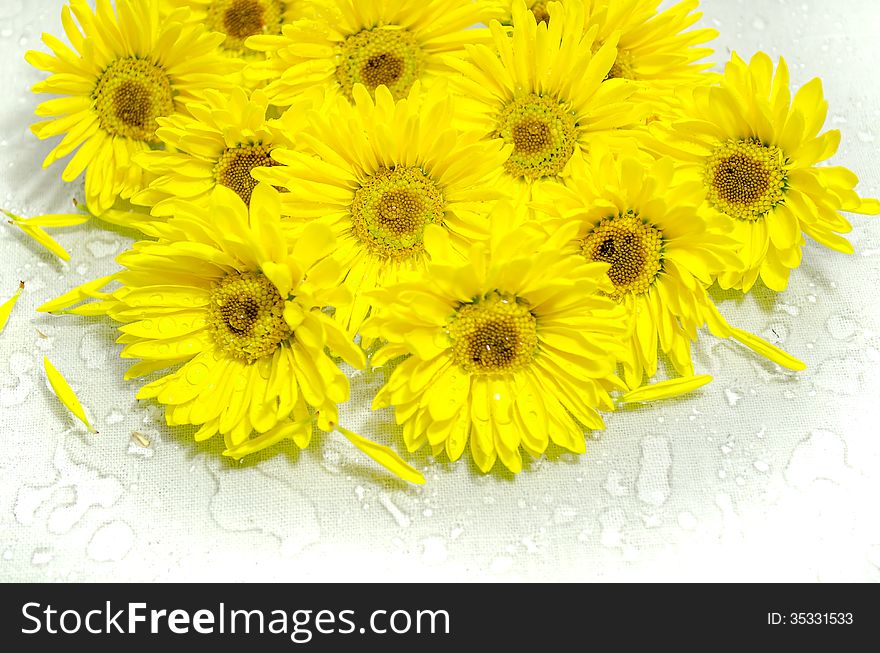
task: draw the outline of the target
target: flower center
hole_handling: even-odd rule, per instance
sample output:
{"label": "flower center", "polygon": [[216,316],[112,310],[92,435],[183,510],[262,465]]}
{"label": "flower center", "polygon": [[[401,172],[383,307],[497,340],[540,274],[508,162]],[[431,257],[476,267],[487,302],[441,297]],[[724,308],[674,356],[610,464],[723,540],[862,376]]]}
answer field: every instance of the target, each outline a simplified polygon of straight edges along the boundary
{"label": "flower center", "polygon": [[528,365],[533,358],[538,344],[535,318],[524,301],[513,295],[493,291],[471,303],[462,305],[450,319],[447,328],[452,344],[452,360],[468,373],[482,374],[514,372]]}
{"label": "flower center", "polygon": [[646,292],[663,269],[663,241],[662,232],[652,225],[644,221],[633,211],[629,210],[622,215],[603,219],[581,242],[581,251],[588,260],[610,263],[610,267],[607,273],[616,290],[610,296],[618,301],[627,293],[638,294]]}
{"label": "flower center", "polygon": [[289,337],[291,332],[283,317],[285,301],[271,282],[260,273],[230,273],[212,287],[207,322],[220,349],[229,355],[251,363],[260,358],[274,353],[281,342]]}
{"label": "flower center", "polygon": [[722,142],[706,160],[705,181],[708,191],[707,198],[714,208],[727,215],[741,220],[754,221],[763,217],[783,199],[787,186],[786,158],[780,148],[770,145],[765,145],[755,138],[749,138]]}
{"label": "flower center", "polygon": [[110,134],[145,142],[160,143],[154,134],[157,127],[156,118],[173,114],[174,104],[170,82],[163,68],[145,59],[128,57],[116,59],[106,68],[99,78],[93,94],[101,128]]}
{"label": "flower center", "polygon": [[423,64],[423,52],[413,35],[407,30],[388,26],[365,29],[346,38],[342,45],[336,72],[337,79],[347,97],[351,99],[354,85],[361,82],[372,94],[379,85],[386,85],[396,99],[401,99],[407,94],[411,86],[421,75]]}
{"label": "flower center", "polygon": [[525,177],[532,180],[559,174],[571,157],[576,147],[577,125],[574,114],[555,98],[532,93],[511,101],[499,114],[497,131],[492,135],[514,145],[513,152],[505,164],[505,170],[514,177]]}
{"label": "flower center", "polygon": [[244,202],[249,206],[252,193],[258,182],[251,174],[251,170],[257,167],[265,166],[269,167],[281,165],[270,157],[271,150],[268,146],[260,144],[226,149],[219,159],[214,168],[214,175],[216,182],[235,191]]}
{"label": "flower center", "polygon": [[402,167],[393,169],[384,169],[367,179],[355,193],[351,207],[352,231],[373,255],[401,260],[423,250],[423,236],[425,227],[432,223],[442,224],[445,206],[443,194],[434,181],[420,169],[415,167]]}
{"label": "flower center", "polygon": [[247,52],[244,42],[248,37],[258,34],[280,34],[283,20],[283,9],[281,0],[213,0],[208,9],[206,20],[207,27],[211,30],[226,34],[226,38],[222,45],[224,49],[241,54]]}
{"label": "flower center", "polygon": [[609,72],[605,76],[604,81],[611,79],[628,79],[632,80],[637,79],[635,72],[635,59],[632,53],[627,50],[619,49],[617,57]]}
{"label": "flower center", "polygon": [[548,7],[548,1],[540,0],[532,5],[530,9],[535,17],[537,23],[545,22],[549,24],[550,17]]}

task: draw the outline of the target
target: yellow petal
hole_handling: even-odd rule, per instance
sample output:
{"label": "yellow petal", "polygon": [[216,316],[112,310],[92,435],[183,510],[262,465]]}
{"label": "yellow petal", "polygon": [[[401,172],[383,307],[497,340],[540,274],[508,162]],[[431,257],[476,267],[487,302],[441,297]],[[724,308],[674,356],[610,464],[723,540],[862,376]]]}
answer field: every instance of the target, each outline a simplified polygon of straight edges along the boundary
{"label": "yellow petal", "polygon": [[70,254],[55,240],[39,227],[16,221],[13,223],[19,227],[22,231],[38,243],[63,260],[70,261]]}
{"label": "yellow petal", "polygon": [[10,316],[12,310],[21,295],[24,288],[24,282],[20,280],[18,289],[10,299],[3,303],[0,307],[0,332],[2,332]]}
{"label": "yellow petal", "polygon": [[732,337],[739,342],[759,354],[767,358],[783,367],[796,371],[800,371],[806,369],[806,364],[792,356],[783,350],[771,344],[765,340],[753,334],[731,327]]}
{"label": "yellow petal", "polygon": [[407,463],[395,452],[389,448],[369,440],[349,430],[336,425],[335,429],[349,439],[353,445],[375,461],[400,478],[413,484],[425,484],[425,479],[421,473]]}
{"label": "yellow petal", "polygon": [[79,213],[77,214],[49,214],[27,218],[12,218],[19,225],[24,224],[36,227],[64,227],[80,225],[88,221],[91,217],[86,214]]}
{"label": "yellow petal", "polygon": [[99,292],[101,288],[107,285],[116,278],[116,273],[87,282],[78,286],[54,299],[47,302],[37,308],[37,312],[54,312],[65,309],[79,302],[89,298],[101,298],[107,296],[103,293]]}
{"label": "yellow petal", "polygon": [[643,386],[624,394],[619,400],[624,403],[646,402],[674,397],[697,389],[712,381],[712,377],[708,375],[697,375],[693,376],[673,379]]}
{"label": "yellow petal", "polygon": [[78,399],[67,382],[61,374],[44,355],[44,367],[51,386],[56,395],[65,406],[76,417],[93,433],[97,433],[88,420],[84,410]]}

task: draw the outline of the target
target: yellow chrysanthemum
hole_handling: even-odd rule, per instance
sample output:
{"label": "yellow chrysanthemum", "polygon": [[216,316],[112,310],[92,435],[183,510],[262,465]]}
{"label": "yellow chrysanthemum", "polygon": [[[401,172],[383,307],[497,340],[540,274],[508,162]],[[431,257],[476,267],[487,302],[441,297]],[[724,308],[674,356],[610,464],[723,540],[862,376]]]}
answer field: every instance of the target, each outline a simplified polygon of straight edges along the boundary
{"label": "yellow chrysanthemum", "polygon": [[697,88],[683,106],[684,118],[669,125],[654,123],[655,147],[679,159],[684,169],[704,186],[706,197],[703,208],[707,213],[728,215],[733,223],[732,237],[737,241],[742,265],[719,274],[718,281],[723,288],[751,289],[759,275],[767,287],[780,292],[786,288],[791,270],[800,264],[805,233],[824,246],[849,254],[853,246],[838,234],[850,232],[851,226],[839,211],[880,214],[880,201],[861,199],[853,190],[859,179],[847,168],[816,165],[835,154],[841,133],[835,129],[820,134],[828,111],[819,78],[811,81],[790,98],[788,69],[782,58],[775,72],[770,57],[758,52],[748,64],[735,54],[726,67],[720,87]]}
{"label": "yellow chrysanthemum", "polygon": [[62,174],[64,181],[71,181],[86,170],[85,193],[89,210],[98,215],[111,208],[117,196],[128,198],[142,187],[143,170],[131,161],[134,154],[160,144],[155,135],[157,119],[185,109],[203,89],[227,87],[224,77],[234,64],[222,60],[214,51],[222,35],[208,33],[199,25],[182,26],[176,15],[160,22],[157,4],[149,0],[118,0],[115,13],[109,0],[97,0],[97,9],[93,11],[85,0],[72,0],[70,6],[62,7],[62,23],[72,49],[53,36],[44,33],[43,40],[55,54],[29,51],[25,59],[35,67],[53,74],[34,86],[34,92],[62,95],[42,103],[36,109],[36,115],[52,118],[32,125],[32,130],[40,139],[66,134],[44,161],[44,167],[77,150]]}
{"label": "yellow chrysanthemum", "polygon": [[542,186],[559,182],[573,156],[579,156],[602,138],[620,134],[620,129],[632,125],[645,117],[647,109],[628,100],[637,88],[625,80],[603,82],[617,55],[614,39],[608,40],[593,54],[595,29],[583,34],[584,8],[581,3],[550,3],[551,21],[539,23],[521,0],[514,7],[513,33],[496,21],[490,24],[495,49],[481,45],[468,47],[469,59],[455,63],[464,76],[453,80],[467,100],[462,113],[468,124],[491,138],[500,137],[514,148],[504,165],[503,188],[510,197],[528,197],[538,195]]}
{"label": "yellow chrysanthemum", "polygon": [[288,24],[304,16],[304,10],[307,0],[161,0],[165,14],[183,8],[191,10],[185,22],[204,25],[210,31],[222,33],[225,37],[219,46],[225,55],[238,58],[253,58],[259,54],[245,46],[246,39],[255,35],[281,35],[283,25]]}
{"label": "yellow chrysanthemum", "polygon": [[266,89],[273,104],[288,107],[302,91],[317,85],[352,100],[355,84],[363,84],[372,92],[380,85],[386,85],[397,99],[405,97],[416,80],[428,87],[436,78],[448,76],[452,72],[448,66],[448,56],[463,53],[464,44],[488,41],[486,29],[467,29],[478,23],[487,21],[495,12],[489,8],[478,6],[470,0],[323,0],[312,3],[315,17],[284,26],[282,36],[256,36],[248,39],[247,46],[268,55],[267,61],[255,64],[249,71],[255,78],[270,81]]}
{"label": "yellow chrysanthemum", "polygon": [[158,241],[141,241],[116,259],[125,269],[112,277],[121,284],[97,308],[121,323],[122,358],[142,359],[125,374],[129,379],[174,366],[183,366],[142,387],[137,396],[141,399],[152,398],[165,405],[168,425],[199,424],[195,439],[201,441],[220,433],[225,438],[227,455],[239,458],[289,437],[301,448],[309,445],[314,410],[319,428],[332,431],[337,420],[337,404],[348,400],[349,382],[325,350],[325,346],[356,368],[365,365],[363,353],[322,309],[346,300],[349,294],[335,284],[339,266],[328,256],[336,244],[328,227],[316,224],[303,231],[295,243],[288,242],[281,229],[279,193],[263,183],[254,189],[250,210],[233,191],[218,185],[207,209],[181,204],[176,217],[162,226]]}
{"label": "yellow chrysanthemum", "polygon": [[[178,114],[158,120],[157,138],[165,145],[167,151],[148,151],[139,154],[134,160],[154,177],[148,187],[133,197],[134,203],[152,207],[153,216],[173,216],[177,203],[187,202],[206,207],[214,187],[221,185],[231,189],[248,205],[257,182],[250,173],[254,167],[278,165],[269,155],[279,145],[290,145],[287,134],[267,123],[266,113],[268,101],[264,93],[258,89],[249,97],[243,89],[235,88],[228,92],[206,91],[204,103],[189,105],[190,115]],[[298,114],[312,106],[310,99],[297,104]]]}
{"label": "yellow chrysanthemum", "polygon": [[723,216],[700,217],[697,210],[702,197],[698,184],[679,184],[671,159],[654,160],[631,151],[617,158],[606,152],[593,154],[589,168],[580,161],[573,163],[573,172],[565,187],[560,185],[548,191],[550,203],[542,210],[560,217],[545,221],[546,229],[555,231],[572,219],[577,226],[576,237],[567,243],[564,252],[581,255],[588,261],[609,263],[607,275],[614,288],[608,295],[626,308],[635,324],[630,341],[631,355],[624,362],[625,380],[632,389],[657,373],[658,351],[667,355],[678,374],[687,377],[694,375],[690,345],[705,324],[715,337],[733,337],[783,366],[802,370],[803,364],[763,340],[729,326],[705,291],[719,271],[739,264],[730,240],[725,234],[730,224]]}
{"label": "yellow chrysanthemum", "polygon": [[428,443],[436,456],[444,450],[451,461],[459,458],[469,442],[472,457],[482,471],[488,472],[499,458],[510,471],[519,472],[522,467],[521,449],[538,458],[551,442],[578,454],[585,451],[584,429],[605,428],[598,410],[614,409],[608,391],[623,386],[614,373],[629,326],[623,308],[595,291],[613,289],[605,273],[608,264],[587,262],[582,256],[560,252],[573,236],[574,228],[564,227],[549,238],[534,230],[504,228],[514,220],[512,207],[501,202],[495,211],[492,243],[476,243],[463,263],[451,248],[446,232],[432,225],[425,232],[431,260],[426,273],[374,293],[383,310],[363,326],[363,333],[389,341],[372,357],[373,366],[404,356],[374,400],[373,409],[394,406],[408,448],[413,451]]}
{"label": "yellow chrysanthemum", "polygon": [[[702,12],[695,12],[699,5],[698,0],[683,0],[661,11],[657,10],[662,0],[558,0],[563,4],[579,4],[584,6],[584,32],[588,31],[595,26],[598,30],[595,37],[598,45],[616,36],[618,50],[617,57],[606,78],[622,78],[635,81],[652,92],[649,97],[657,101],[665,101],[663,94],[682,84],[705,84],[712,80],[713,76],[704,74],[711,64],[700,61],[713,53],[713,49],[700,46],[717,37],[718,31],[707,28],[690,29],[702,16]],[[526,0],[526,4],[538,22],[550,20],[549,0]],[[516,0],[501,0],[506,15],[510,20]],[[487,0],[498,5],[500,0]]]}
{"label": "yellow chrysanthemum", "polygon": [[[371,300],[364,292],[397,281],[402,273],[425,267],[423,235],[428,224],[441,225],[450,235],[453,246],[463,253],[475,238],[486,238],[485,204],[499,196],[492,186],[492,176],[508,154],[500,141],[483,141],[480,134],[460,132],[453,128],[453,102],[439,86],[423,95],[417,83],[406,98],[396,102],[385,86],[377,88],[374,100],[362,85],[355,86],[353,106],[339,98],[331,108],[311,113],[297,139],[307,151],[275,150],[272,156],[284,165],[255,172],[261,180],[289,190],[283,194],[284,210],[290,222],[303,224],[317,220],[329,225],[339,241],[334,257],[342,263],[343,282],[355,295],[350,306],[337,308],[336,318],[348,329],[355,333],[370,310]],[[279,122],[300,118],[289,111]]]}

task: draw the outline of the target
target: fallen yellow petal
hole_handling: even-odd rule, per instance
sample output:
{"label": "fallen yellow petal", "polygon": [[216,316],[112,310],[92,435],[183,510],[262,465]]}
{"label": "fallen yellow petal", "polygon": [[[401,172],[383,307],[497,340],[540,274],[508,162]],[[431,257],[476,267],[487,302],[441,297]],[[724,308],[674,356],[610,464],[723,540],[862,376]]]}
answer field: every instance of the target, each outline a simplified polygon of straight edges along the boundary
{"label": "fallen yellow petal", "polygon": [[67,308],[88,298],[102,298],[107,295],[99,290],[107,285],[117,277],[116,273],[110,275],[87,282],[76,287],[54,299],[47,302],[37,308],[37,312],[56,312]]}
{"label": "fallen yellow petal", "polygon": [[77,214],[49,214],[28,218],[24,218],[16,216],[11,219],[19,226],[23,224],[38,227],[64,227],[80,225],[86,222],[90,219],[89,215],[79,213]]}
{"label": "fallen yellow petal", "polygon": [[801,371],[806,369],[806,364],[786,352],[763,339],[755,335],[731,326],[732,337],[739,342],[759,354],[769,359],[783,367],[796,371]]}
{"label": "fallen yellow petal", "polygon": [[47,233],[39,227],[16,221],[12,222],[17,226],[26,234],[38,243],[63,260],[70,261],[70,254],[56,241]]}
{"label": "fallen yellow petal", "polygon": [[73,391],[65,379],[44,355],[44,367],[49,381],[56,395],[65,406],[76,417],[93,433],[97,433],[90,423],[81,404]]}
{"label": "fallen yellow petal", "polygon": [[671,398],[697,389],[712,381],[712,377],[708,375],[697,375],[673,379],[643,386],[624,394],[619,400],[624,403],[644,402]]}
{"label": "fallen yellow petal", "polygon": [[0,332],[2,332],[6,325],[10,316],[12,310],[21,295],[25,285],[23,281],[20,281],[18,289],[10,299],[3,303],[0,307]]}
{"label": "fallen yellow petal", "polygon": [[335,429],[349,439],[355,447],[394,474],[403,480],[416,484],[422,484],[426,482],[422,474],[402,459],[396,452],[389,448],[367,439],[349,430],[336,425]]}

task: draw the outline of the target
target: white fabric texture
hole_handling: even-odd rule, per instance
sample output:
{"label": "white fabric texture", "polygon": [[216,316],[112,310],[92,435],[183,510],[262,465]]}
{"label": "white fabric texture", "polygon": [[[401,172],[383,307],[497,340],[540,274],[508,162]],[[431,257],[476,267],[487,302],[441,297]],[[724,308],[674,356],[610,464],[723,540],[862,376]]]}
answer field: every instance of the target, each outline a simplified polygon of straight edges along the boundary
{"label": "white fabric texture", "polygon": [[[220,443],[195,444],[190,430],[165,428],[160,407],[134,401],[136,384],[124,381],[115,330],[106,320],[38,315],[34,308],[79,283],[115,271],[114,256],[131,242],[125,234],[88,225],[52,232],[73,255],[70,264],[58,261],[9,224],[0,225],[0,301],[12,295],[21,279],[28,285],[0,340],[0,581],[360,580],[655,580],[880,581],[878,397],[880,393],[880,221],[852,215],[855,256],[829,252],[812,242],[786,293],[756,292],[744,298],[724,294],[720,309],[731,322],[780,345],[809,364],[805,373],[785,373],[734,343],[703,337],[696,349],[696,371],[715,375],[714,383],[688,397],[656,405],[623,409],[607,417],[607,430],[589,440],[585,456],[562,455],[532,464],[521,475],[480,474],[470,462],[436,462],[421,453],[409,457],[429,479],[421,489],[396,482],[337,435],[318,437],[308,450],[253,457],[241,465],[222,458]],[[826,127],[842,130],[842,146],[833,161],[858,173],[862,196],[880,196],[880,161],[875,152],[880,120],[880,43],[876,38],[880,5],[872,0],[738,0],[704,0],[702,25],[719,28],[715,61],[723,61],[733,49],[747,58],[760,49],[787,58],[796,87],[820,75],[831,107]],[[82,183],[62,184],[60,164],[43,171],[40,164],[54,142],[40,142],[28,131],[38,99],[28,88],[44,76],[22,60],[27,48],[43,49],[40,32],[61,35],[60,0],[0,2],[0,70],[6,89],[0,111],[0,206],[24,215],[68,211]],[[342,423],[380,441],[402,447],[390,410],[370,413],[369,400],[384,379],[382,372],[353,374],[353,400],[342,409]],[[92,435],[74,421],[48,388],[42,366],[44,353],[67,376],[101,434]],[[147,448],[131,440],[135,431],[151,442]]]}

